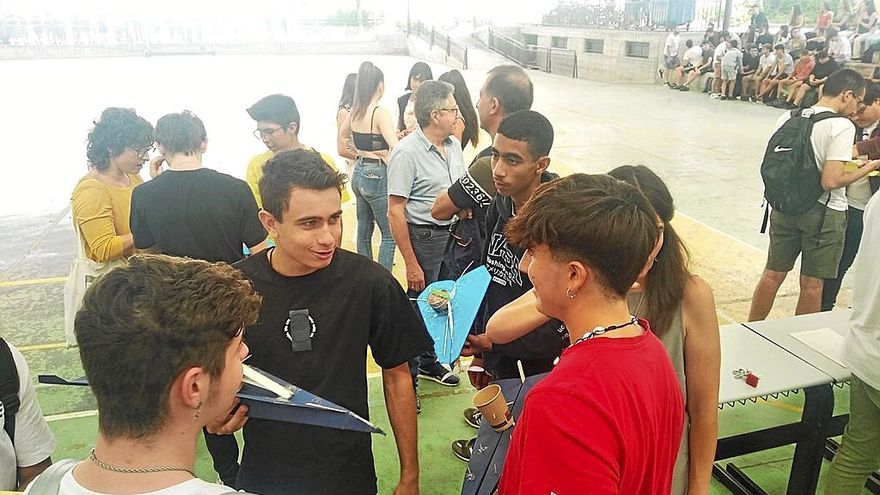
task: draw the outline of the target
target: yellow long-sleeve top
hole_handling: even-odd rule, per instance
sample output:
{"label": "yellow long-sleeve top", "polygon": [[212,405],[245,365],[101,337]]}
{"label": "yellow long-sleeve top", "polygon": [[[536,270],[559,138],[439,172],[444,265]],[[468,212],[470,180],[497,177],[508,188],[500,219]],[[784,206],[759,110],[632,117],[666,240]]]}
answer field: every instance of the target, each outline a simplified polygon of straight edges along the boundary
{"label": "yellow long-sleeve top", "polygon": [[121,258],[125,256],[122,236],[131,233],[129,223],[132,189],[144,181],[137,175],[129,175],[130,187],[116,187],[108,185],[90,176],[83,177],[75,187],[72,197],[73,218],[82,235],[83,245],[86,256],[95,261],[102,262]]}
{"label": "yellow long-sleeve top", "polygon": [[[253,157],[249,162],[246,173],[246,181],[253,193],[259,207],[262,208],[262,199],[259,190],[259,181],[262,176],[264,167],[268,160],[274,156],[274,152],[268,149],[267,151]],[[332,157],[322,152],[318,152],[324,161],[335,171],[339,171]],[[345,204],[350,198],[347,188],[343,188],[341,195],[341,201]],[[316,150],[307,146],[302,147],[308,151],[317,152]]]}

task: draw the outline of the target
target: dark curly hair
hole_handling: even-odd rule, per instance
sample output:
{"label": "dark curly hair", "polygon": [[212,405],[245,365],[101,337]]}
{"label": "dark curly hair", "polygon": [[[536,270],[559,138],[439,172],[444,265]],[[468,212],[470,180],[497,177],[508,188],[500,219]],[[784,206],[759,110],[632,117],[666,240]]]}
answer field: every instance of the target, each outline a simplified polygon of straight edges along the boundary
{"label": "dark curly hair", "polygon": [[87,155],[89,166],[101,170],[107,169],[110,163],[110,159],[119,155],[124,152],[126,147],[130,147],[138,152],[152,145],[154,139],[153,132],[153,126],[145,119],[137,115],[133,109],[108,107],[102,113],[98,121],[94,121],[94,126],[89,133],[87,139]]}

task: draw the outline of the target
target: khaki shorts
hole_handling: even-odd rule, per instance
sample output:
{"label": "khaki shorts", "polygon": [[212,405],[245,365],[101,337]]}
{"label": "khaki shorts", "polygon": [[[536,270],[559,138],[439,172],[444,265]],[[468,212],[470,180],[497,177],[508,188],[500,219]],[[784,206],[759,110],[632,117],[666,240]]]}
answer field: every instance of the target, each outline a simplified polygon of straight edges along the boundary
{"label": "khaki shorts", "polygon": [[[801,274],[806,276],[825,279],[837,277],[838,267],[843,248],[847,223],[846,212],[833,210],[817,202],[813,208],[801,215],[787,215],[774,210],[771,214],[769,231],[770,243],[766,268],[778,272],[786,272],[791,271],[798,256],[802,255]],[[823,222],[823,210],[825,213]]]}

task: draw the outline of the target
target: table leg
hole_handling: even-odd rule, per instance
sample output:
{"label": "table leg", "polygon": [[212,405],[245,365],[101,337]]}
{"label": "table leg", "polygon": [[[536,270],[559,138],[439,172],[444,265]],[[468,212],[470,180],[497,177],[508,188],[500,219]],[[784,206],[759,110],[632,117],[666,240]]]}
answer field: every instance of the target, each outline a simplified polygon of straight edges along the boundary
{"label": "table leg", "polygon": [[804,389],[805,397],[801,423],[803,427],[803,435],[796,445],[787,491],[787,495],[802,495],[815,494],[817,487],[825,446],[833,413],[834,399],[832,386],[828,384]]}

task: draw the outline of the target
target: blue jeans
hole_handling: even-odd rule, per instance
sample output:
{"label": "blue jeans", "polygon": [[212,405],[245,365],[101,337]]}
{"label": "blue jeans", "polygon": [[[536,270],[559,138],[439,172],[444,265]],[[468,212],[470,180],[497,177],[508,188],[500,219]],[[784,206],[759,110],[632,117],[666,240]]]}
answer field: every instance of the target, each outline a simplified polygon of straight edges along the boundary
{"label": "blue jeans", "polygon": [[[408,229],[410,240],[414,253],[423,272],[426,286],[438,280],[442,264],[445,258],[446,246],[450,235],[447,228],[439,227],[430,227],[408,224]],[[418,373],[418,367],[426,368],[437,362],[436,352],[432,349],[409,362],[411,374],[414,379]],[[418,298],[419,293],[408,290],[407,295],[412,299]],[[412,301],[416,312],[420,314],[417,303]]]}
{"label": "blue jeans", "polygon": [[387,170],[385,164],[366,161],[362,158],[357,160],[353,173],[352,186],[356,200],[357,232],[357,252],[373,260],[372,237],[376,224],[381,231],[381,242],[379,250],[378,261],[381,265],[390,271],[393,263],[395,246],[387,215],[388,208],[387,187]]}

